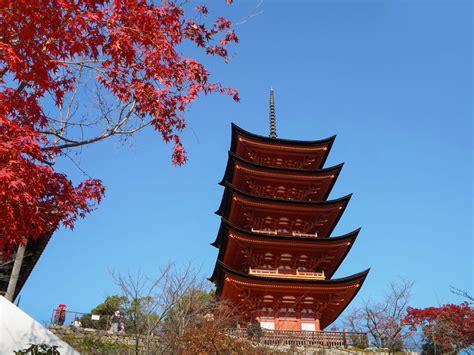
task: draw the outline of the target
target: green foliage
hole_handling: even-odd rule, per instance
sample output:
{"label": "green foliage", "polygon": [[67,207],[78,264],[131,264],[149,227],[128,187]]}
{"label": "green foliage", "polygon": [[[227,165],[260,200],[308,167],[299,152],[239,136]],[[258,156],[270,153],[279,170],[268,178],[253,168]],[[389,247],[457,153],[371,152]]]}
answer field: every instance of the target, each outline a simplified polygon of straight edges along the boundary
{"label": "green foliage", "polygon": [[[127,298],[124,296],[113,295],[106,297],[103,303],[101,303],[91,310],[90,314],[83,315],[80,320],[84,328],[92,328],[105,330],[107,327],[107,323],[108,317],[112,316],[117,310],[122,311],[125,307],[127,303]],[[91,320],[91,314],[100,315],[100,320],[96,321]]]}
{"label": "green foliage", "polygon": [[52,346],[47,344],[32,344],[27,348],[22,350],[14,351],[14,355],[60,355],[60,352],[56,349],[59,349],[57,345]]}
{"label": "green foliage", "polygon": [[92,314],[105,315],[112,315],[115,311],[119,310],[123,310],[124,307],[127,302],[127,298],[125,296],[113,295],[106,297],[106,298],[103,303],[102,303],[98,305],[93,309],[91,311]]}
{"label": "green foliage", "polygon": [[74,334],[67,334],[63,336],[62,340],[66,342],[79,351],[99,351],[102,353],[109,351],[127,351],[131,349],[129,345],[122,343],[114,341],[108,340],[103,339],[97,336],[81,336]]}

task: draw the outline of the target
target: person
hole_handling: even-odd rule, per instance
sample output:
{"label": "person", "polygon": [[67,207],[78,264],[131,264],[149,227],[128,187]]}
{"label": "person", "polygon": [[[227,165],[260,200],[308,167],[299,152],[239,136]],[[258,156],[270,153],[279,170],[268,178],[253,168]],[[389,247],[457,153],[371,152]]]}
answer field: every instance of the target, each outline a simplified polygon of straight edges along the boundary
{"label": "person", "polygon": [[117,310],[112,317],[111,329],[110,330],[111,332],[116,333],[119,331],[119,327],[121,320],[121,314],[119,310]]}
{"label": "person", "polygon": [[54,321],[54,323],[60,325],[61,327],[64,323],[66,316],[66,312],[67,306],[64,304],[59,304],[55,312]]}
{"label": "person", "polygon": [[125,325],[123,321],[121,321],[119,325],[119,329],[118,333],[119,335],[123,335],[127,334],[125,332]]}
{"label": "person", "polygon": [[76,328],[78,328],[82,327],[82,323],[80,321],[78,317],[75,317],[75,318],[71,325]]}

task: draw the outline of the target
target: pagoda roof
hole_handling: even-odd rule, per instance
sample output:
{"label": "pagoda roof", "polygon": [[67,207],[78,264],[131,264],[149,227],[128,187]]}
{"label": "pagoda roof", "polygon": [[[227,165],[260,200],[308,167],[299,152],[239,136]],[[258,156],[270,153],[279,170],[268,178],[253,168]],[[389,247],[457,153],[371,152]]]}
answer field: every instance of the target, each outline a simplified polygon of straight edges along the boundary
{"label": "pagoda roof", "polygon": [[300,279],[292,278],[288,278],[280,277],[282,278],[272,277],[272,278],[244,273],[231,268],[218,260],[217,265],[217,271],[215,280],[208,279],[212,282],[217,281],[216,290],[217,295],[221,295],[224,273],[247,280],[263,283],[263,284],[268,283],[275,284],[276,286],[287,287],[291,287],[297,284],[305,285],[310,287],[314,285],[334,285],[348,283],[355,283],[360,282],[359,286],[361,286],[370,270],[370,268],[356,274],[341,278],[335,279],[310,279],[304,278]]}
{"label": "pagoda roof", "polygon": [[307,169],[284,167],[279,167],[263,165],[248,161],[238,156],[230,150],[228,153],[229,157],[223,178],[219,184],[225,187],[225,182],[232,184],[232,180],[235,173],[236,165],[244,166],[248,169],[252,171],[257,175],[262,174],[268,174],[274,178],[280,176],[282,178],[291,179],[294,175],[300,181],[306,181],[329,179],[331,180],[325,188],[323,200],[327,199],[343,167],[344,163],[339,164],[331,167],[320,169]]}
{"label": "pagoda roof", "polygon": [[[294,140],[290,139],[274,138],[266,136],[259,135],[245,130],[240,127],[234,123],[232,123],[232,130],[231,151],[235,152],[236,145],[238,136],[239,135],[256,140],[263,142],[274,144],[280,144],[292,146],[306,147],[310,148],[311,147],[324,145],[328,144],[332,145],[336,137],[336,135],[331,136],[323,139],[317,140]],[[329,147],[328,152],[329,154]]]}
{"label": "pagoda roof", "polygon": [[306,169],[291,167],[270,166],[266,165],[258,164],[254,162],[246,160],[229,150],[228,153],[228,161],[225,174],[223,180],[218,184],[221,184],[229,174],[227,174],[227,169],[231,170],[229,173],[233,172],[232,171],[232,162],[240,162],[256,168],[268,169],[276,172],[291,173],[307,174],[309,176],[319,173],[340,173],[345,163],[340,163],[336,165],[330,167],[317,169]]}
{"label": "pagoda roof", "polygon": [[275,203],[275,202],[289,205],[302,206],[321,206],[332,205],[337,204],[343,202],[345,207],[349,201],[353,194],[349,194],[340,198],[330,200],[322,201],[314,201],[294,200],[278,198],[257,196],[244,192],[238,189],[233,185],[227,182],[224,182],[223,185],[225,187],[224,194],[221,204],[218,209],[215,213],[220,216],[224,216],[227,208],[228,208],[228,199],[230,199],[226,195],[234,193],[238,195],[252,199],[259,200],[265,202]]}
{"label": "pagoda roof", "polygon": [[361,227],[344,235],[327,238],[313,238],[297,236],[278,235],[273,235],[253,232],[239,227],[233,224],[228,220],[222,217],[221,218],[221,224],[215,241],[210,244],[217,248],[221,248],[227,237],[227,231],[232,231],[253,238],[261,238],[262,240],[266,240],[278,242],[282,241],[287,242],[294,242],[298,243],[301,242],[315,244],[329,244],[343,242],[345,241],[353,243],[360,231]]}
{"label": "pagoda roof", "polygon": [[[354,243],[361,229],[361,227],[351,232],[341,236],[326,238],[313,238],[290,236],[281,236],[256,233],[244,230],[234,225],[228,221],[222,218],[217,238],[211,245],[219,249],[217,260],[223,262],[229,238],[229,233],[232,232],[239,236],[239,240],[244,244],[260,243],[264,243],[286,247],[289,252],[298,244],[300,250],[303,246],[309,252],[312,250],[332,248],[337,248],[344,244],[344,251],[337,253],[333,253],[338,257],[335,263],[330,269],[325,271],[327,278],[331,278],[347,255]],[[215,281],[217,270],[217,261],[213,272],[209,280]]]}
{"label": "pagoda roof", "polygon": [[336,135],[323,139],[310,141],[308,140],[295,140],[276,138],[258,135],[247,131],[232,123],[231,152],[238,154],[237,146],[239,141],[245,142],[245,144],[249,144],[253,146],[260,146],[261,148],[273,150],[281,152],[285,151],[289,152],[306,154],[311,153],[315,153],[323,150],[324,152],[319,155],[317,167],[319,168],[323,166],[325,162],[336,137]]}
{"label": "pagoda roof", "polygon": [[273,293],[277,291],[287,294],[318,295],[329,295],[335,293],[342,293],[346,296],[341,300],[328,311],[324,311],[321,321],[322,330],[333,322],[342,313],[359,291],[367,276],[370,270],[368,269],[353,275],[336,279],[304,279],[267,277],[248,274],[237,271],[218,261],[218,270],[215,282],[216,286],[216,294],[226,298],[238,296],[232,290],[226,291],[226,284],[231,284],[238,285],[239,288],[267,293]]}
{"label": "pagoda roof", "polygon": [[220,216],[230,220],[229,215],[231,204],[232,196],[236,197],[244,204],[246,203],[253,204],[257,203],[261,207],[266,207],[276,210],[280,210],[286,207],[286,211],[292,209],[300,212],[305,210],[309,212],[315,209],[315,219],[318,215],[318,212],[322,213],[327,211],[321,211],[321,208],[326,209],[332,213],[331,210],[337,211],[337,216],[331,223],[325,232],[323,237],[328,237],[332,232],[343,213],[352,195],[353,194],[349,194],[340,198],[326,201],[309,201],[293,200],[277,198],[256,196],[239,190],[231,184],[224,182],[225,189],[221,203],[218,209],[215,213]]}

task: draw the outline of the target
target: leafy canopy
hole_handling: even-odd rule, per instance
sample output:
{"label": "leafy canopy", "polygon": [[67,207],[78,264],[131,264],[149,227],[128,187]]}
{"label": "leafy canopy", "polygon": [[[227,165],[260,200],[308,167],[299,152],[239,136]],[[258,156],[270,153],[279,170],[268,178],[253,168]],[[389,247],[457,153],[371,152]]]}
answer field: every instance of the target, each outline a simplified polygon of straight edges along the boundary
{"label": "leafy canopy", "polygon": [[[114,135],[128,135],[146,127],[151,127],[160,134],[163,141],[173,143],[172,163],[178,166],[186,162],[186,152],[181,143],[180,133],[187,124],[183,115],[189,105],[202,93],[217,92],[230,95],[238,102],[237,91],[209,81],[209,74],[205,66],[178,50],[186,40],[210,55],[228,59],[227,44],[238,41],[229,20],[221,17],[207,23],[208,8],[198,5],[196,19],[187,18],[182,7],[172,1],[163,1],[157,4],[150,0],[2,0],[0,22],[0,152],[0,250],[6,255],[18,245],[52,232],[60,224],[73,229],[77,217],[83,217],[100,202],[105,190],[102,181],[90,178],[76,185],[55,168],[56,158],[65,155],[68,149],[96,142]],[[98,89],[106,92],[117,104],[114,109],[104,110],[96,122],[106,129],[90,137],[77,137],[71,134],[81,132],[86,126],[82,117],[75,122],[66,98],[74,99],[79,85],[86,71]],[[60,113],[50,112],[53,106]]]}
{"label": "leafy canopy", "polygon": [[404,322],[410,325],[412,330],[416,330],[417,326],[421,328],[425,339],[425,343],[430,347],[432,346],[428,344],[436,344],[445,352],[456,352],[473,346],[474,342],[474,309],[467,301],[458,305],[454,304],[447,304],[440,307],[430,307],[423,309],[419,309],[408,307],[406,316]]}

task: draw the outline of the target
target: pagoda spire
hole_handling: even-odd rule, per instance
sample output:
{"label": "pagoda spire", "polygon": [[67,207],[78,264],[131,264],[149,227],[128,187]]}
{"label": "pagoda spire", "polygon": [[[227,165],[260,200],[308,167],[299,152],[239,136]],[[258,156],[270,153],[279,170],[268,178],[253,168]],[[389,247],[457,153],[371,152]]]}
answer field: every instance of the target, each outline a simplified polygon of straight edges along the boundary
{"label": "pagoda spire", "polygon": [[277,138],[276,127],[275,107],[274,98],[274,92],[273,88],[270,88],[270,92],[269,111],[270,118],[269,122],[270,128],[270,132],[269,137],[273,138]]}

